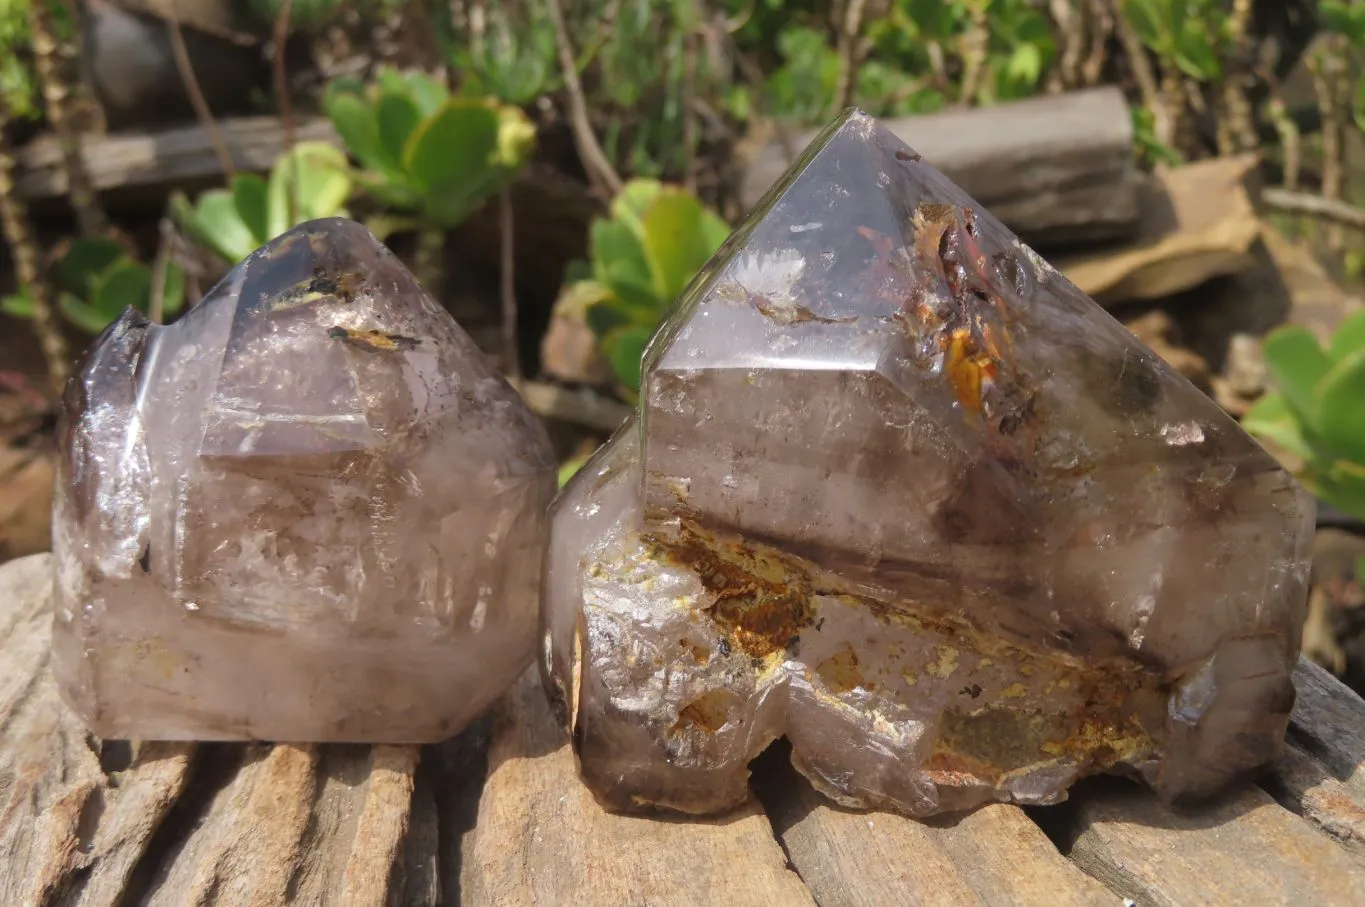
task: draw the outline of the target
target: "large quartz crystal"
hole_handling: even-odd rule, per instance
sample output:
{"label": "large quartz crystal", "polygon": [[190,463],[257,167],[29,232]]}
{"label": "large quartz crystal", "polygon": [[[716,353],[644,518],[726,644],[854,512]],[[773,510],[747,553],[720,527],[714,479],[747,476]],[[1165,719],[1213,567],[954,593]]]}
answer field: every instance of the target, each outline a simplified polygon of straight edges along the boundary
{"label": "large quartz crystal", "polygon": [[65,696],[97,735],[115,738],[418,742],[447,738],[503,691],[533,661],[545,510],[554,491],[554,458],[541,425],[450,316],[428,297],[400,262],[357,223],[336,219],[306,223],[248,257],[197,307],[171,326],[155,327],[131,311],[102,335],[66,394],[54,535],[57,568],[54,640],[56,674]]}
{"label": "large quartz crystal", "polygon": [[546,677],[566,716],[586,783],[611,807],[713,813],[746,798],[747,763],[779,735],[789,737],[796,767],[837,802],[928,815],[994,801],[1054,803],[1080,775],[1112,770],[1140,775],[1167,797],[1210,792],[1277,755],[1295,694],[1290,675],[1299,649],[1314,501],[1224,413],[954,185],[872,119],[853,112],[822,134],[691,287],[648,348],[640,412],[580,473],[554,506],[543,596]]}

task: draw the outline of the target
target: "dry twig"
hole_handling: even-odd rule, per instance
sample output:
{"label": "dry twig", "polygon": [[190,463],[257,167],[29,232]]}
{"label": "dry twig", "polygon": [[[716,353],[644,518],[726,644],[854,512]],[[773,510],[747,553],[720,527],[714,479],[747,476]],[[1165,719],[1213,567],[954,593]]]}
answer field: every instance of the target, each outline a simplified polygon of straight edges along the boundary
{"label": "dry twig", "polygon": [[1253,112],[1245,90],[1246,77],[1250,71],[1251,47],[1248,34],[1253,6],[1252,0],[1233,0],[1228,20],[1228,43],[1230,48],[1227,69],[1222,82],[1222,98],[1225,118],[1232,151],[1247,151],[1257,148],[1260,143],[1254,120]]}
{"label": "dry twig", "polygon": [[200,87],[188,55],[178,14],[173,3],[168,11],[167,21],[172,51],[179,74],[197,118],[208,133],[223,172],[230,182],[236,176],[235,164]]}
{"label": "dry twig", "polygon": [[297,222],[297,215],[301,205],[298,196],[301,181],[297,171],[298,163],[291,154],[295,141],[293,122],[285,56],[285,46],[288,37],[293,0],[282,0],[274,26],[273,37],[274,50],[273,69],[274,87],[282,125],[283,139],[282,153],[292,172],[292,182],[285,194],[288,220],[291,226]]}
{"label": "dry twig", "polygon": [[32,324],[48,366],[50,380],[57,393],[61,393],[70,374],[70,355],[59,319],[52,306],[44,279],[41,255],[26,208],[17,193],[14,182],[17,163],[7,138],[8,111],[0,98],[0,227],[10,252],[19,284],[32,308]]}
{"label": "dry twig", "polygon": [[612,196],[621,190],[622,182],[594,134],[563,12],[560,0],[544,0],[554,28],[558,55],[566,90],[569,95],[570,119],[577,148],[590,180],[594,185],[605,188]]}
{"label": "dry twig", "polygon": [[988,16],[989,4],[986,0],[973,0],[969,8],[970,24],[966,32],[961,39],[961,55],[963,59],[963,74],[958,104],[965,107],[971,105],[979,91],[986,74],[986,63],[990,37]]}
{"label": "dry twig", "polygon": [[837,45],[837,52],[840,63],[834,96],[835,113],[853,105],[858,71],[861,65],[861,41],[862,23],[865,7],[865,0],[847,0]]}
{"label": "dry twig", "polygon": [[505,179],[499,187],[500,263],[500,288],[502,316],[503,371],[512,376],[514,385],[519,385],[522,377],[519,353],[518,330],[518,307],[515,288],[514,217],[510,190]]}
{"label": "dry twig", "polygon": [[1089,52],[1082,66],[1082,83],[1087,87],[1098,85],[1102,79],[1109,40],[1113,34],[1115,26],[1115,16],[1108,4],[1107,0],[1089,0],[1085,8],[1090,25],[1090,43]]}
{"label": "dry twig", "polygon": [[1122,46],[1145,106],[1152,116],[1154,132],[1158,140],[1164,144],[1170,145],[1175,138],[1178,110],[1171,110],[1167,105],[1173,98],[1183,110],[1178,83],[1173,93],[1164,90],[1159,86],[1145,47],[1123,10],[1123,0],[1108,0],[1116,34]]}
{"label": "dry twig", "polygon": [[1342,200],[1284,189],[1266,188],[1261,192],[1261,199],[1266,206],[1287,214],[1305,215],[1360,230],[1365,230],[1365,210]]}
{"label": "dry twig", "polygon": [[72,94],[66,77],[50,9],[44,0],[33,0],[29,5],[29,18],[36,71],[41,88],[46,116],[58,140],[69,200],[82,236],[91,237],[108,233],[108,221],[96,195],[83,157],[80,134],[73,120],[69,104]]}

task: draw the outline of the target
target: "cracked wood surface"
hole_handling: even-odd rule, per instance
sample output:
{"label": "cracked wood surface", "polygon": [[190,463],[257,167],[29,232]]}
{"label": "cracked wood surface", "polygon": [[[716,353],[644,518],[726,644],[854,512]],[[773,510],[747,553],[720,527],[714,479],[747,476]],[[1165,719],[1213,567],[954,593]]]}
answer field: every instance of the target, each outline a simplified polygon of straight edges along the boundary
{"label": "cracked wood surface", "polygon": [[734,814],[712,821],[668,821],[613,815],[601,809],[577,779],[574,761],[531,674],[525,677],[489,715],[454,740],[428,747],[389,746],[150,743],[139,746],[94,740],[60,701],[48,667],[50,556],[37,555],[0,566],[0,907],[82,907],[86,905],[270,905],[424,907],[447,905],[970,905],[1227,904],[1365,904],[1365,703],[1319,668],[1303,662],[1295,675],[1299,693],[1285,757],[1258,782],[1198,808],[1164,808],[1143,788],[1112,778],[1082,784],[1068,805],[1027,811],[1003,804],[928,822],[839,809],[818,796],[773,752],[756,763],[755,798]]}

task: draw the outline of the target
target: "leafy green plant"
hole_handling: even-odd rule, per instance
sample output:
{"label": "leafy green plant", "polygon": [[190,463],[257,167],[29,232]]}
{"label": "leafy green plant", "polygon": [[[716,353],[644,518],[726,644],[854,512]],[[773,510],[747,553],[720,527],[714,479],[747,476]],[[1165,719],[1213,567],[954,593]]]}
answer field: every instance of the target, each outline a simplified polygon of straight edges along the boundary
{"label": "leafy green plant", "polygon": [[[83,238],[74,241],[55,267],[54,280],[59,308],[65,318],[80,329],[96,335],[119,317],[130,306],[146,314],[150,312],[156,278],[151,269],[130,257],[118,243],[106,238]],[[172,264],[167,264],[161,292],[161,314],[173,315],[183,307],[185,296],[184,271]],[[21,293],[0,299],[0,310],[14,317],[29,318],[33,317],[33,302]]]}
{"label": "leafy green plant", "polygon": [[[1365,52],[1365,4],[1340,0],[1320,0],[1319,13],[1324,27],[1330,32],[1343,36],[1348,44],[1357,55]],[[1365,132],[1365,71],[1359,75],[1351,101],[1353,116],[1357,127]]]}
{"label": "leafy green plant", "polygon": [[[37,81],[30,67],[31,59],[30,51],[33,39],[29,21],[32,0],[0,0],[0,104],[11,119],[37,119],[42,113]],[[59,0],[39,0],[47,3],[56,39],[64,43],[71,40],[75,31],[71,7]]]}
{"label": "leafy green plant", "polygon": [[467,95],[490,95],[508,104],[525,106],[544,94],[556,91],[563,85],[559,71],[553,24],[546,15],[532,16],[526,21],[516,19],[499,5],[488,10],[487,29],[479,42],[465,41],[450,47],[449,57],[462,78],[461,93]]}
{"label": "leafy green plant", "polygon": [[1132,25],[1142,42],[1161,58],[1172,61],[1184,74],[1199,81],[1211,81],[1220,77],[1223,69],[1219,51],[1226,18],[1218,0],[1124,0],[1123,13]]}
{"label": "leafy green plant", "polygon": [[1365,311],[1344,319],[1325,351],[1308,329],[1290,324],[1267,335],[1262,348],[1277,389],[1259,400],[1245,416],[1242,424],[1252,434],[1262,438],[1302,461],[1300,480],[1322,500],[1354,516],[1365,518]]}
{"label": "leafy green plant", "polygon": [[334,80],[325,91],[324,108],[352,155],[364,168],[354,174],[357,184],[380,203],[402,214],[374,220],[370,227],[382,236],[395,230],[456,226],[488,199],[528,159],[534,143],[536,129],[521,110],[489,98],[452,97],[443,84],[423,74],[382,70],[370,86],[350,78]]}
{"label": "leafy green plant", "polygon": [[684,189],[651,180],[636,180],[627,184],[612,202],[609,217],[595,221],[590,232],[590,273],[566,287],[572,305],[580,307],[618,381],[631,394],[639,393],[641,360],[646,344],[673,302],[729,235],[729,226]]}
{"label": "leafy green plant", "polygon": [[302,142],[278,159],[268,179],[249,173],[237,173],[228,188],[205,191],[192,206],[183,194],[177,193],[171,200],[172,212],[178,222],[198,240],[229,263],[240,262],[260,246],[298,224],[313,219],[341,215],[352,185],[346,156],[327,142]]}

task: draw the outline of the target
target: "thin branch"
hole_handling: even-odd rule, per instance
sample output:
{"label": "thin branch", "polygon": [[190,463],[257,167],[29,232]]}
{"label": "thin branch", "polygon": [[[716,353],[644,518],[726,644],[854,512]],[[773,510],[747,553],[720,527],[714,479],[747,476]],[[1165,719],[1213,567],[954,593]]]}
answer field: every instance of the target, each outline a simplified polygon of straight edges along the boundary
{"label": "thin branch", "polygon": [[1082,83],[1087,87],[1098,85],[1103,77],[1104,65],[1108,55],[1107,51],[1109,40],[1114,31],[1115,17],[1106,0],[1089,0],[1086,9],[1090,23],[1090,43],[1089,52],[1082,66]]}
{"label": "thin branch", "polygon": [[1289,113],[1277,86],[1272,86],[1267,106],[1267,113],[1279,136],[1283,158],[1283,177],[1284,187],[1290,191],[1298,191],[1302,169],[1302,136],[1298,125]]}
{"label": "thin branch", "polygon": [[226,144],[200,87],[188,55],[178,14],[178,2],[171,4],[167,12],[167,21],[171,46],[177,69],[197,118],[208,134],[224,174],[229,181],[236,177],[236,169]]}
{"label": "thin branch", "polygon": [[159,324],[163,322],[165,303],[165,290],[171,260],[170,245],[175,222],[168,216],[163,216],[159,224],[159,240],[157,253],[153,264],[152,279],[148,309],[148,318],[152,323]]}
{"label": "thin branch", "polygon": [[8,111],[0,98],[0,229],[9,247],[19,284],[32,308],[32,325],[47,364],[50,380],[57,393],[61,395],[71,371],[70,355],[59,319],[53,309],[45,284],[40,253],[26,208],[16,192],[14,176],[17,166],[13,150],[8,143]]}
{"label": "thin branch", "polygon": [[532,411],[544,418],[568,422],[607,432],[613,431],[627,419],[634,410],[628,405],[585,389],[571,390],[555,384],[540,382],[523,381],[518,388],[527,405]]}
{"label": "thin branch", "polygon": [[32,0],[28,6],[35,65],[44,100],[45,112],[58,140],[70,204],[76,216],[79,232],[86,237],[104,235],[108,230],[108,221],[98,199],[83,158],[80,134],[73,120],[69,104],[71,92],[65,76],[51,13],[46,0]]}
{"label": "thin branch", "polygon": [[1072,90],[1079,86],[1081,79],[1081,70],[1085,40],[1085,24],[1084,7],[1077,5],[1071,0],[1050,0],[1049,8],[1061,37],[1061,55],[1055,72],[1060,80],[1060,90]]}
{"label": "thin branch", "polygon": [[961,40],[961,55],[963,59],[963,72],[961,90],[958,100],[959,106],[971,106],[986,76],[986,64],[990,37],[988,16],[989,4],[984,0],[974,0],[970,7],[970,25]]}
{"label": "thin branch", "polygon": [[860,41],[865,4],[865,0],[847,0],[837,44],[837,52],[840,63],[834,95],[835,113],[853,105],[857,81],[857,74],[861,64]]}
{"label": "thin branch", "polygon": [[577,149],[591,181],[614,195],[622,188],[622,181],[610,162],[594,134],[573,51],[561,6],[561,0],[544,0],[555,31],[557,51],[566,89],[569,95],[570,118]]}
{"label": "thin branch", "polygon": [[1147,50],[1131,23],[1127,19],[1123,7],[1124,0],[1107,0],[1111,5],[1111,11],[1116,35],[1119,39],[1145,106],[1152,115],[1154,132],[1158,140],[1170,146],[1175,136],[1175,122],[1178,112],[1169,110],[1147,54]]}
{"label": "thin branch", "polygon": [[514,386],[520,384],[522,376],[519,352],[518,323],[518,306],[515,288],[514,215],[510,190],[505,179],[499,187],[500,263],[500,287],[502,318],[503,371],[513,379]]}
{"label": "thin branch", "polygon": [[289,32],[292,9],[292,0],[282,0],[274,26],[273,38],[274,50],[273,69],[274,85],[283,134],[282,154],[292,172],[286,197],[286,210],[289,226],[294,225],[298,219],[298,212],[302,206],[298,194],[300,190],[300,177],[298,163],[291,154],[295,143],[294,126],[286,67],[285,48]]}
{"label": "thin branch", "polygon": [[1365,210],[1342,200],[1277,188],[1267,188],[1261,191],[1261,199],[1266,206],[1282,213],[1312,216],[1328,222],[1365,231]]}
{"label": "thin branch", "polygon": [[1250,73],[1252,49],[1248,35],[1253,9],[1253,0],[1234,0],[1228,20],[1228,70],[1225,74],[1222,85],[1223,104],[1234,149],[1240,151],[1254,150],[1260,143],[1252,108],[1246,93],[1246,76]]}

